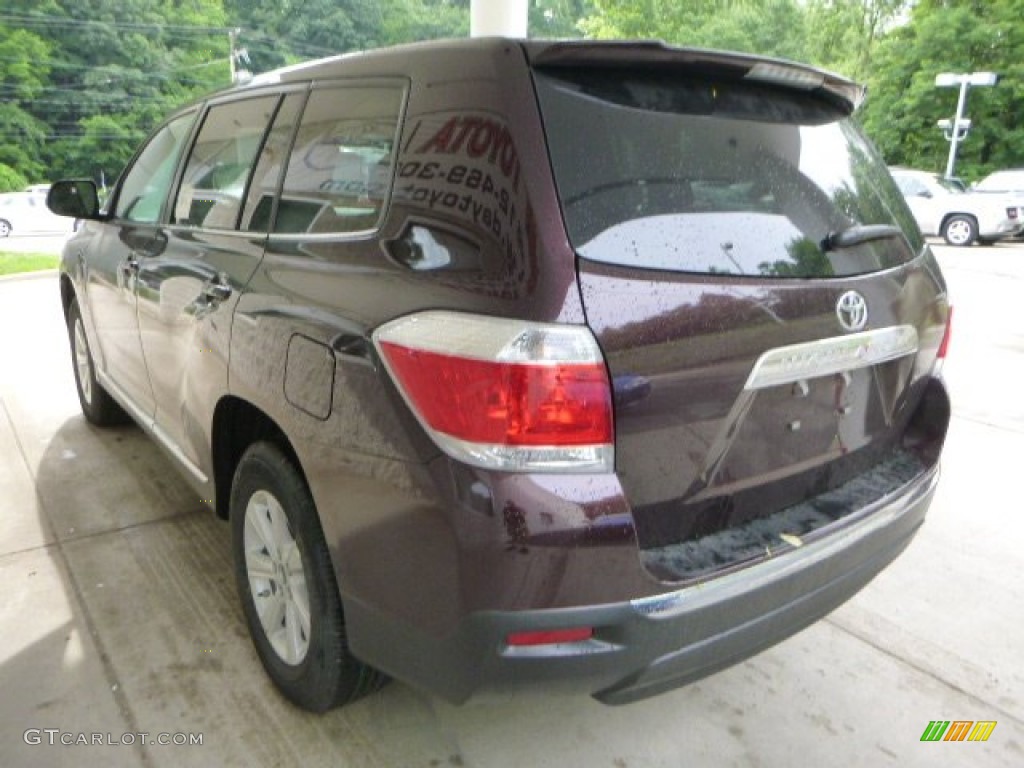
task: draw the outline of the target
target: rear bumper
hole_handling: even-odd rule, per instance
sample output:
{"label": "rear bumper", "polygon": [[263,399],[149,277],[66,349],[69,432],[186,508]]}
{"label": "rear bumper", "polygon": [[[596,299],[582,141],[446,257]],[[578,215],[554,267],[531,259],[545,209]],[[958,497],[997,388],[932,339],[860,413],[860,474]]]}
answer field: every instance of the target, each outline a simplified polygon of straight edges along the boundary
{"label": "rear bumper", "polygon": [[984,238],[998,239],[1012,237],[1024,232],[1024,220],[1020,219],[1012,219],[1006,218],[1000,220],[993,226],[987,228],[980,232],[980,236]]}
{"label": "rear bumper", "polygon": [[[353,651],[364,660],[406,681],[458,702],[477,691],[523,683],[564,679],[608,704],[625,703],[684,685],[744,659],[780,641],[827,614],[858,591],[906,547],[922,523],[938,482],[938,467],[934,467],[905,486],[863,509],[853,520],[831,534],[779,556],[723,576],[650,597],[599,605],[541,610],[481,611],[466,616],[454,634],[439,638],[420,633],[407,624],[395,622],[358,600],[345,601]],[[594,626],[594,638],[584,642],[530,647],[509,647],[504,640],[511,631]]]}

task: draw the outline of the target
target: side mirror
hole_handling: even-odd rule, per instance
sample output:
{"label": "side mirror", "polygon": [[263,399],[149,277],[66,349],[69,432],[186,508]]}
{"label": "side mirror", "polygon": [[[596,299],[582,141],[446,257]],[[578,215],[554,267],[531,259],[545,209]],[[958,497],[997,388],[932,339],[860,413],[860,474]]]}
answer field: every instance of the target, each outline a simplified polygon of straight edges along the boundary
{"label": "side mirror", "polygon": [[98,193],[95,183],[90,180],[62,180],[53,183],[47,195],[46,205],[54,214],[80,219],[96,219],[99,215],[99,202]]}

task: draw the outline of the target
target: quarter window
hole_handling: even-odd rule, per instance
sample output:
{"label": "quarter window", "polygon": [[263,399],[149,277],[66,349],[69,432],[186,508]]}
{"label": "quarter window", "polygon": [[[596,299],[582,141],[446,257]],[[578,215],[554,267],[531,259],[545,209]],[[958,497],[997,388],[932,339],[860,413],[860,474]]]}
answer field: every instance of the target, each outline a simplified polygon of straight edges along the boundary
{"label": "quarter window", "polygon": [[344,233],[371,230],[378,225],[392,180],[392,158],[402,95],[400,88],[374,86],[319,89],[310,94],[290,157],[273,230],[278,233]]}
{"label": "quarter window", "polygon": [[115,210],[116,217],[136,222],[153,223],[158,221],[171,184],[175,168],[196,116],[194,111],[173,119],[160,129],[145,146],[126,175],[120,189]]}
{"label": "quarter window", "polygon": [[173,210],[173,223],[186,226],[222,229],[236,229],[247,182],[268,126],[279,101],[278,95],[214,105],[209,111],[190,153]]}

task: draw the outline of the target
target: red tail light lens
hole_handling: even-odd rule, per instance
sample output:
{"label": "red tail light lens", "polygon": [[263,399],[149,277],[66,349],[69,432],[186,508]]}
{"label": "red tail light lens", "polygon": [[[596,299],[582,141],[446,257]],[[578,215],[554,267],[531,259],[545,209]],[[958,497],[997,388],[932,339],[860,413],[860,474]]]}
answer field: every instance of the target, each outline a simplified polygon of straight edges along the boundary
{"label": "red tail light lens", "polygon": [[418,419],[443,450],[459,459],[478,466],[515,471],[553,471],[576,472],[610,471],[612,467],[613,426],[610,386],[601,351],[587,327],[535,323],[446,312],[424,312],[388,323],[373,333],[374,342],[401,393]]}
{"label": "red tail light lens", "polygon": [[953,313],[953,308],[951,305],[948,309],[946,324],[944,333],[937,355],[938,360],[943,360],[946,358],[951,336]]}

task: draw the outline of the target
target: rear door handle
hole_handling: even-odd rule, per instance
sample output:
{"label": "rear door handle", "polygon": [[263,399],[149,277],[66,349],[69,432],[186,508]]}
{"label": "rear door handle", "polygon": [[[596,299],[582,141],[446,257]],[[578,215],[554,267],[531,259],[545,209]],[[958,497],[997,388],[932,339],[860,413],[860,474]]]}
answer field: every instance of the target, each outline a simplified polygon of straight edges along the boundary
{"label": "rear door handle", "polygon": [[219,303],[229,298],[232,292],[232,288],[223,277],[218,277],[208,282],[204,285],[203,294],[209,301]]}
{"label": "rear door handle", "polygon": [[140,268],[138,259],[134,253],[121,263],[120,267],[124,275],[127,277],[138,274]]}

